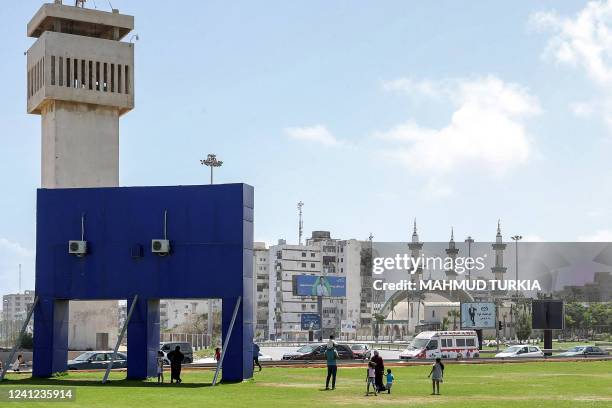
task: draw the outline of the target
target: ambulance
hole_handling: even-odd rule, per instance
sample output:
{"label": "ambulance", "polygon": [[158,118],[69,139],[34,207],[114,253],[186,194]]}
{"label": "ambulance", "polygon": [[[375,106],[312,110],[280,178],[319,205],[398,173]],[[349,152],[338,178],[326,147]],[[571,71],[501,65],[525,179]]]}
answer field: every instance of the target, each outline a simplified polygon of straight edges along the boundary
{"label": "ambulance", "polygon": [[447,359],[468,358],[472,358],[479,357],[478,338],[476,332],[471,330],[461,330],[459,331],[425,331],[418,334],[407,348],[399,354],[399,358],[403,360],[414,359],[434,359],[439,357]]}

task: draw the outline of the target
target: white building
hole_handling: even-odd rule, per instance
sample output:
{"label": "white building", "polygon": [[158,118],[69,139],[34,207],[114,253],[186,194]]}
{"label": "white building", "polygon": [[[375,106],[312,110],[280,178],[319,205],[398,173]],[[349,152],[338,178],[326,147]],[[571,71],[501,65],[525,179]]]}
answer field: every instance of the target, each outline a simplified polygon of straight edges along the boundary
{"label": "white building", "polygon": [[28,311],[34,300],[34,290],[25,290],[23,293],[9,294],[3,296],[2,305],[2,321],[23,321],[27,316]]}
{"label": "white building", "polygon": [[[345,240],[333,239],[328,231],[314,231],[304,245],[289,245],[283,240],[268,249],[258,248],[254,249],[255,264],[257,276],[258,322],[256,332],[263,330],[264,318],[267,313],[267,337],[291,340],[309,340],[309,330],[302,328],[302,314],[316,314],[322,318],[323,336],[326,337],[330,334],[341,335],[341,321],[352,320],[359,326],[362,308],[361,301],[362,284],[361,273],[361,242],[354,240]],[[337,277],[344,277],[346,281],[346,296],[333,297],[299,296],[297,292],[297,278],[302,275]],[[264,263],[267,256],[267,269]]]}
{"label": "white building", "polygon": [[[195,317],[202,317],[208,314],[209,304],[208,299],[162,299],[160,302],[160,330],[173,330],[182,333],[181,326],[189,322],[194,322]],[[127,317],[127,301],[119,301],[119,328],[123,325]],[[215,299],[212,302],[213,314],[221,310],[219,300]],[[201,330],[206,332],[206,320],[205,318]]]}
{"label": "white building", "polygon": [[253,269],[255,281],[253,298],[255,303],[254,318],[255,326],[254,333],[256,338],[269,339],[269,319],[270,281],[269,249],[266,248],[266,244],[262,242],[254,242],[253,249]]}

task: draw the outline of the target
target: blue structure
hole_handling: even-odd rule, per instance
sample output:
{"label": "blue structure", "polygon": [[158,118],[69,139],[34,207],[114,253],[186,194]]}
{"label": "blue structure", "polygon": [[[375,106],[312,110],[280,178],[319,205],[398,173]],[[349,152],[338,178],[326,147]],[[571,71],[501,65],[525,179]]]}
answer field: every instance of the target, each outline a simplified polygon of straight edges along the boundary
{"label": "blue structure", "polygon": [[[237,299],[243,297],[223,363],[223,381],[239,381],[252,377],[253,299],[252,243],[253,239],[253,188],[245,183],[201,186],[107,188],[51,189],[38,189],[37,218],[36,294],[40,299],[35,309],[33,377],[47,377],[67,370],[68,318],[68,300],[95,300],[128,299],[128,310],[136,294],[138,298],[127,332],[128,354],[128,379],[142,379],[156,375],[155,361],[160,339],[160,323],[159,300],[163,298],[222,298],[222,334],[225,339]],[[167,210],[167,236],[171,244],[171,253],[162,257],[151,252],[151,239],[164,238],[164,214]],[[83,214],[88,253],[80,258],[68,253],[68,240],[81,240],[81,218]]]}

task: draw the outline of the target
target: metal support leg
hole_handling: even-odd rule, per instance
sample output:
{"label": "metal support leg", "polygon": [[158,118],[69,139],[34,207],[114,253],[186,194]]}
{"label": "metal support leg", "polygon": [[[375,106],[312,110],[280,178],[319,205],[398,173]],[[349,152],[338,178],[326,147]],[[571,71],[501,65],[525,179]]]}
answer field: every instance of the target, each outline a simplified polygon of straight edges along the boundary
{"label": "metal support leg", "polygon": [[212,384],[214,387],[216,384],[219,372],[222,367],[225,354],[227,350],[227,346],[233,330],[233,328],[237,315],[242,298],[240,295],[237,300],[229,327],[226,338],[224,340],[222,351],[221,355],[220,360],[216,368],[215,373]]}
{"label": "metal support leg", "polygon": [[3,380],[8,369],[10,363],[13,359],[15,355],[18,348],[20,347],[22,338],[25,333],[25,331],[33,314],[34,309],[39,300],[38,296],[35,296],[34,301],[28,313],[25,321],[21,328],[17,342],[12,349],[7,360],[5,362],[3,366],[2,372],[0,374],[0,382]]}
{"label": "metal support leg", "polygon": [[106,383],[108,379],[111,369],[115,359],[116,354],[125,334],[126,331],[133,312],[138,299],[138,294],[136,294],[132,303],[129,311],[123,326],[120,334],[118,338],[112,355],[103,378],[102,383]]}

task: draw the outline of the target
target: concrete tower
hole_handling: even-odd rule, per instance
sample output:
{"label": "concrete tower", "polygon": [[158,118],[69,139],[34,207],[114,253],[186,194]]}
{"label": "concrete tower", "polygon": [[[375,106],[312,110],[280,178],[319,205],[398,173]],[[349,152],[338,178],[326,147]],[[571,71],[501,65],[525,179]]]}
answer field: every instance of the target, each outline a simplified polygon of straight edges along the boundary
{"label": "concrete tower", "polygon": [[[408,245],[411,252],[411,257],[416,260],[420,256],[420,252],[423,246],[423,242],[419,242],[419,237],[417,231],[416,218],[413,223],[413,232],[411,241]],[[422,276],[423,270],[421,266],[419,266],[414,274],[411,275],[411,280],[415,281],[422,280]]]}
{"label": "concrete tower", "polygon": [[[56,1],[42,6],[27,25],[27,35],[37,39],[27,53],[27,113],[41,115],[42,149],[41,184],[43,188],[111,187],[119,185],[119,117],[134,107],[134,44],[120,41],[133,29],[133,16],[119,14],[118,10],[108,12],[64,5],[60,0]],[[99,348],[111,342],[117,331],[117,301],[71,305],[70,348]]]}
{"label": "concrete tower", "polygon": [[506,243],[503,243],[501,232],[500,221],[498,220],[497,232],[496,236],[496,240],[492,247],[495,253],[495,265],[491,269],[495,279],[498,280],[503,280],[507,268],[503,266],[503,253],[506,247]]}
{"label": "concrete tower", "polygon": [[454,232],[451,226],[451,235],[448,248],[445,251],[448,258],[452,259],[452,264],[451,268],[445,271],[447,279],[456,279],[457,273],[455,270],[455,264],[457,255],[459,250],[456,246],[454,239]]}

